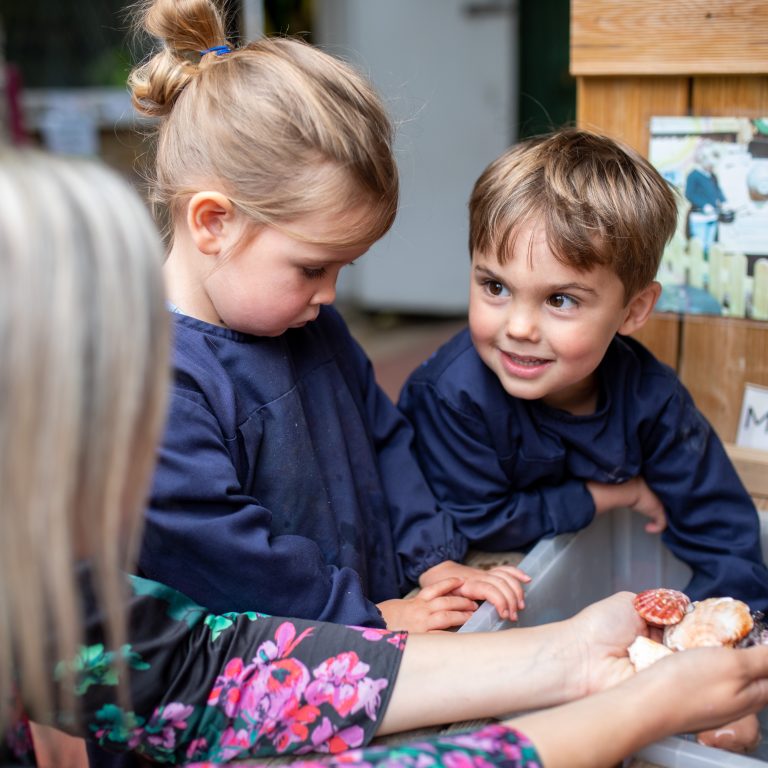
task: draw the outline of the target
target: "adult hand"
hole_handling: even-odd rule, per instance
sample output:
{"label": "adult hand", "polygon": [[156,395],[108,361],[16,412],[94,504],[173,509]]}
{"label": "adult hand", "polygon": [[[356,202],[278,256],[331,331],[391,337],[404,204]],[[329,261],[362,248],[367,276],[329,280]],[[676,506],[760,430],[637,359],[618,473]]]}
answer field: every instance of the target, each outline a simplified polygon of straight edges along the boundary
{"label": "adult hand", "polygon": [[675,653],[610,689],[561,706],[517,718],[509,723],[524,732],[535,743],[544,764],[551,768],[600,768],[613,765],[649,743],[678,733],[702,731],[751,715],[768,704],[768,646],[757,646],[746,649],[718,648],[702,648]]}
{"label": "adult hand", "polygon": [[648,635],[648,626],[633,607],[634,592],[621,592],[589,606],[564,623],[564,631],[568,633],[568,642],[572,643],[582,662],[583,678],[582,687],[584,696],[608,688],[631,676],[634,672],[627,653],[627,648],[638,635]]}
{"label": "adult hand", "polygon": [[732,723],[754,713],[768,704],[768,646],[756,646],[745,649],[719,648],[698,648],[672,654],[638,675],[638,683],[643,675],[647,675],[663,694],[672,732],[698,732],[710,730],[726,723]]}

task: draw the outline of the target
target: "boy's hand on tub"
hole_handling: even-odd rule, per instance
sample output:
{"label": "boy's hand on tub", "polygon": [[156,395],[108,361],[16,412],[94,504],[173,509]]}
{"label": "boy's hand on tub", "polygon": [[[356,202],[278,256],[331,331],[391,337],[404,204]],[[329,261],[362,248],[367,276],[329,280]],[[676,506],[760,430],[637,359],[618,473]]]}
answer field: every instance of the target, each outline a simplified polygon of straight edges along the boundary
{"label": "boy's hand on tub", "polygon": [[757,748],[761,740],[761,730],[757,715],[751,714],[720,727],[698,733],[697,740],[702,745],[715,747],[738,753],[750,752]]}
{"label": "boy's hand on tub", "polygon": [[479,601],[487,600],[494,606],[502,619],[517,620],[518,612],[525,607],[524,586],[532,579],[525,572],[511,565],[502,565],[486,570],[465,565],[452,561],[444,561],[424,572],[419,578],[420,586],[425,587],[448,578],[459,578],[463,583],[454,590],[453,594]]}
{"label": "boy's hand on tub", "polygon": [[588,481],[585,486],[592,496],[595,506],[596,514],[602,514],[616,508],[629,508],[651,519],[645,526],[646,533],[661,533],[667,526],[666,514],[663,504],[642,477],[638,476],[623,483],[611,484]]}
{"label": "boy's hand on tub", "polygon": [[477,602],[455,593],[462,586],[462,578],[445,578],[421,589],[416,595],[407,598],[387,600],[377,604],[389,630],[406,630],[412,632],[426,632],[449,629],[464,624],[472,615],[477,608]]}

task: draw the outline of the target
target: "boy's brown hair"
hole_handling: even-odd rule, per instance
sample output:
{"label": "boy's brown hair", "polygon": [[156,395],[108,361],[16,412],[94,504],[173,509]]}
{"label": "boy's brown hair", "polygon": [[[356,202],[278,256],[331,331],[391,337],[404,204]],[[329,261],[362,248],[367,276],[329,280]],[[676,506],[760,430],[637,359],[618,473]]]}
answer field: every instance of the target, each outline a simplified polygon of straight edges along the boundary
{"label": "boy's brown hair", "polygon": [[476,182],[470,201],[470,252],[495,253],[501,264],[509,258],[516,237],[522,226],[535,221],[544,226],[549,246],[558,260],[579,270],[588,271],[598,264],[612,268],[623,283],[626,301],[654,280],[665,245],[675,232],[678,208],[674,191],[649,162],[635,151],[610,138],[582,130],[565,129],[518,143],[490,164]]}

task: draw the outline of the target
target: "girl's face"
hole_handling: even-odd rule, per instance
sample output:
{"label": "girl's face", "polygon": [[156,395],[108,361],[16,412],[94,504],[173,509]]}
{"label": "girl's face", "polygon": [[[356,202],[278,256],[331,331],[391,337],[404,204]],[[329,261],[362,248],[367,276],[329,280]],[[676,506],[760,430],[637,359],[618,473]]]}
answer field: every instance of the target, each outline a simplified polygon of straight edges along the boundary
{"label": "girl's face", "polygon": [[360,211],[329,223],[327,218],[316,214],[299,218],[287,225],[292,235],[270,226],[263,226],[205,279],[205,290],[218,317],[211,320],[235,330],[258,336],[279,336],[290,328],[301,327],[317,318],[321,305],[332,303],[335,299],[337,278],[342,268],[350,264],[366,252],[369,246],[335,247],[316,244],[341,240],[353,219],[359,221]]}

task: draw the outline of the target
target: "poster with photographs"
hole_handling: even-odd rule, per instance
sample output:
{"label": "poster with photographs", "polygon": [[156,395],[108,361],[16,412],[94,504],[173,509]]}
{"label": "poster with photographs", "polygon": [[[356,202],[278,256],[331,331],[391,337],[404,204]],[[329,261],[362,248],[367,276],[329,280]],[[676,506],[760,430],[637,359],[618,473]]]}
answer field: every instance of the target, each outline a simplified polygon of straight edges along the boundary
{"label": "poster with photographs", "polygon": [[657,307],[658,311],[717,315],[768,320],[768,116],[760,119],[736,118],[652,117],[649,159],[679,192],[680,212],[677,231],[664,254],[657,278],[662,285],[662,294]]}

